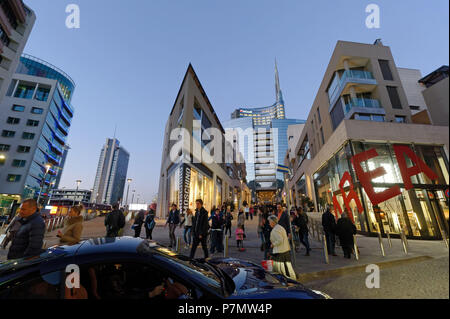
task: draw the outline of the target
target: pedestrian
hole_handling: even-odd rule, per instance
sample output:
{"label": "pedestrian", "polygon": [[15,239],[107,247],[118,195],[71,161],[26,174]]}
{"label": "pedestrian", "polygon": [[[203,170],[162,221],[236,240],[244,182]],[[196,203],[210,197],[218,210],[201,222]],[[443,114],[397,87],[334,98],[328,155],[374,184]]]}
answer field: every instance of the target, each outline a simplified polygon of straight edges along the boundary
{"label": "pedestrian", "polygon": [[196,208],[195,215],[193,219],[193,229],[192,227],[193,241],[192,246],[190,254],[190,258],[193,259],[195,255],[196,250],[199,244],[201,243],[204,254],[204,259],[208,258],[207,238],[208,234],[209,227],[208,218],[208,213],[203,206],[203,201],[200,199],[196,199]]}
{"label": "pedestrian", "polygon": [[226,212],[224,216],[225,220],[225,237],[227,233],[229,233],[229,237],[230,239],[232,235],[231,232],[233,216],[231,212],[231,207],[229,206],[227,206],[227,208]]}
{"label": "pedestrian", "polygon": [[249,220],[249,209],[248,205],[246,201],[244,201],[243,206],[244,206],[245,218],[247,220]]}
{"label": "pedestrian", "polygon": [[253,205],[250,205],[249,212],[250,219],[253,220],[254,212],[255,212],[254,209]]}
{"label": "pedestrian", "polygon": [[148,239],[152,240],[152,234],[153,230],[156,225],[155,216],[156,215],[154,210],[151,208],[150,208],[147,214],[144,222],[144,226],[146,233],[146,239]]}
{"label": "pedestrian", "polygon": [[83,230],[83,216],[81,216],[82,208],[83,206],[80,205],[71,207],[68,215],[68,219],[65,221],[65,225],[63,231],[58,231],[57,235],[60,239],[60,244],[74,245],[79,243],[81,239],[81,235]]}
{"label": "pedestrian", "polygon": [[237,227],[243,226],[242,227],[245,233],[245,217],[243,209],[241,208],[239,211],[237,219]]}
{"label": "pedestrian", "polygon": [[323,213],[322,218],[322,222],[323,230],[325,234],[327,245],[328,250],[328,254],[332,255],[333,256],[337,256],[335,252],[336,234],[336,222],[335,218],[331,212],[329,206],[327,206],[326,211]]}
{"label": "pedestrian", "polygon": [[40,214],[36,200],[32,199],[27,199],[21,205],[18,213],[19,215],[18,222],[20,226],[15,234],[8,252],[7,259],[10,260],[35,256],[41,254],[44,250],[42,249],[45,230],[45,224]]}
{"label": "pedestrian", "polygon": [[268,218],[270,225],[272,229],[270,237],[271,246],[272,250],[273,262],[273,271],[276,273],[282,274],[291,279],[297,280],[297,278],[291,262],[291,256],[289,240],[287,234],[286,230],[282,226],[278,224],[278,217],[273,215]]}
{"label": "pedestrian", "polygon": [[271,243],[270,239],[272,228],[270,225],[269,218],[268,220],[269,215],[264,213],[263,218],[263,224],[262,231],[264,238],[264,260],[268,260],[270,258],[271,248]]}
{"label": "pedestrian", "polygon": [[288,237],[290,241],[292,237],[291,230],[290,222],[290,218],[287,213],[287,212],[283,207],[281,204],[277,204],[277,211],[276,215],[278,219],[278,221],[277,223],[284,228],[288,236]]}
{"label": "pedestrian", "polygon": [[245,234],[244,229],[242,225],[238,225],[236,230],[235,233],[236,237],[237,247],[239,251],[244,251],[243,240],[244,240],[244,236]]}
{"label": "pedestrian", "polygon": [[119,204],[115,202],[112,206],[112,211],[106,216],[105,221],[106,230],[107,232],[106,237],[118,237],[118,234],[121,229],[125,226],[125,217],[123,213],[119,210]]}
{"label": "pedestrian", "polygon": [[214,254],[217,249],[218,254],[219,253],[223,253],[223,229],[224,221],[222,217],[220,215],[220,209],[216,208],[215,214],[212,219],[211,230],[211,243],[210,254]]}
{"label": "pedestrian", "polygon": [[261,207],[258,207],[257,212],[258,223],[257,230],[258,237],[260,238],[261,242],[261,251],[264,251],[264,246],[265,244],[263,231],[264,221],[264,214]]}
{"label": "pedestrian", "polygon": [[354,244],[354,237],[353,237],[356,233],[356,228],[352,221],[348,218],[348,214],[347,210],[345,210],[338,221],[336,227],[336,233],[339,238],[340,244],[344,253],[344,257],[350,259],[353,250]]}
{"label": "pedestrian", "polygon": [[310,256],[311,249],[310,246],[309,241],[308,218],[307,214],[303,211],[302,207],[298,207],[297,210],[297,216],[294,221],[294,224],[297,226],[298,230],[298,234],[300,242],[306,248],[306,252],[305,256]]}
{"label": "pedestrian", "polygon": [[189,207],[186,211],[186,212],[185,216],[183,220],[180,224],[180,227],[182,227],[184,223],[184,231],[183,236],[185,244],[185,249],[189,248],[192,242],[192,229],[193,217],[193,213],[192,211]]}
{"label": "pedestrian", "polygon": [[165,227],[169,224],[169,231],[170,243],[169,248],[175,247],[176,245],[176,240],[175,231],[180,222],[180,213],[175,203],[173,203],[166,222]]}
{"label": "pedestrian", "polygon": [[144,210],[140,210],[135,217],[132,228],[135,232],[134,238],[140,238],[141,231],[142,229],[142,225],[144,224],[145,220],[145,212]]}

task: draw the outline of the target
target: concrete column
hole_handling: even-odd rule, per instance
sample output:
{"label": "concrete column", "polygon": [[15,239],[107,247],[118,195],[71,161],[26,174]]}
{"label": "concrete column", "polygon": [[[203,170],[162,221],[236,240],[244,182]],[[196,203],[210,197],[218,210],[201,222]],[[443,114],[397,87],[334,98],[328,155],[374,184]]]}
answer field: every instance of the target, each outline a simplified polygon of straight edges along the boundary
{"label": "concrete column", "polygon": [[352,99],[356,99],[357,98],[356,95],[355,88],[354,86],[350,86],[350,95]]}
{"label": "concrete column", "polygon": [[350,70],[348,63],[348,59],[345,59],[343,62],[345,70],[348,71]]}

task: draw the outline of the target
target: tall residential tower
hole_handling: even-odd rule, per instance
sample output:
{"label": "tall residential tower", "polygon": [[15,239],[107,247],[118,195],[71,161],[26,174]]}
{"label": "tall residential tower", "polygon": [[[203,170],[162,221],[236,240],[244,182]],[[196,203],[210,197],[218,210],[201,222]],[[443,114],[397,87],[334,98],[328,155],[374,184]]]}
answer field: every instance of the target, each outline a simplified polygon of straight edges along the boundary
{"label": "tall residential tower", "polygon": [[112,204],[121,200],[123,195],[127,174],[129,159],[129,153],[121,146],[119,141],[115,138],[111,139],[108,138],[101,151],[94,186],[94,190],[92,194],[92,202],[100,204]]}

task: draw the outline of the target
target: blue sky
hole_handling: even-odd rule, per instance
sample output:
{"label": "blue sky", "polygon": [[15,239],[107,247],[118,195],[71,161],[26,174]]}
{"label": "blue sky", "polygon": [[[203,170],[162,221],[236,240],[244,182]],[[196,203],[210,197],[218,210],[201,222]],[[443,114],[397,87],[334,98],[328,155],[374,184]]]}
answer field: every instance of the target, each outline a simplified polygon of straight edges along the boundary
{"label": "blue sky", "polygon": [[[37,56],[61,68],[75,80],[77,87],[72,101],[76,111],[69,138],[72,149],[67,160],[61,186],[74,187],[77,179],[82,179],[81,188],[92,189],[101,147],[107,137],[112,137],[117,123],[117,135],[122,144],[130,153],[129,177],[134,179],[132,188],[148,201],[157,192],[164,127],[188,64],[192,63],[221,121],[227,120],[234,109],[241,106],[256,107],[271,105],[275,100],[274,75],[274,59],[277,58],[287,117],[306,119],[337,40],[373,43],[375,39],[382,38],[384,44],[391,47],[397,66],[420,69],[424,75],[449,62],[449,2],[445,0],[422,1],[414,0],[395,1],[329,0],[302,1],[298,0],[127,0],[24,0],[36,12],[37,20],[24,52]],[[365,27],[366,7],[371,2],[380,6],[381,25],[379,29],[369,29]],[[67,29],[65,7],[72,3],[79,5],[81,12],[81,29]]]}

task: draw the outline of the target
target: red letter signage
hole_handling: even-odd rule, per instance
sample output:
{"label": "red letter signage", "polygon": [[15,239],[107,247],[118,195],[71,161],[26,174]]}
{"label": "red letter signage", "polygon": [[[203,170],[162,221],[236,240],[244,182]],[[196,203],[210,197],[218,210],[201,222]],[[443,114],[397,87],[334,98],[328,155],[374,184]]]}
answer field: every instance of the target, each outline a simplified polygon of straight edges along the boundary
{"label": "red letter signage", "polygon": [[339,218],[338,213],[338,211],[341,216],[342,214],[342,210],[340,205],[337,199],[337,196],[335,195],[333,195],[333,202],[335,217],[336,215],[336,221]]}
{"label": "red letter signage", "polygon": [[[415,154],[411,148],[406,145],[393,145],[394,150],[405,187],[408,190],[412,189],[413,187],[411,180],[411,177],[423,172],[429,179],[433,180],[438,179],[438,176]],[[405,155],[408,156],[413,163],[413,166],[408,168],[406,162]]]}
{"label": "red letter signage", "polygon": [[[345,206],[347,209],[350,218],[353,222],[353,216],[352,211],[350,207],[350,202],[354,199],[358,209],[358,213],[363,213],[364,209],[356,192],[354,188],[353,182],[350,174],[347,170],[343,175],[339,185],[341,193],[342,194]],[[349,183],[349,191],[347,195],[344,188],[344,187],[347,180]]]}
{"label": "red letter signage", "polygon": [[382,202],[386,201],[392,198],[401,194],[399,186],[395,186],[381,192],[375,192],[372,183],[371,184],[372,179],[377,178],[386,174],[386,170],[382,167],[380,167],[372,171],[364,172],[360,162],[362,162],[378,156],[377,150],[373,148],[365,152],[360,153],[354,156],[351,161],[361,184],[367,194],[373,205],[377,205]]}

